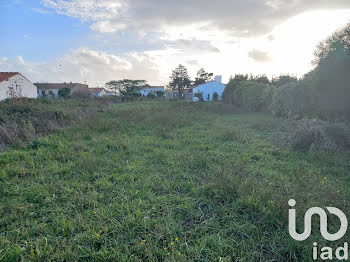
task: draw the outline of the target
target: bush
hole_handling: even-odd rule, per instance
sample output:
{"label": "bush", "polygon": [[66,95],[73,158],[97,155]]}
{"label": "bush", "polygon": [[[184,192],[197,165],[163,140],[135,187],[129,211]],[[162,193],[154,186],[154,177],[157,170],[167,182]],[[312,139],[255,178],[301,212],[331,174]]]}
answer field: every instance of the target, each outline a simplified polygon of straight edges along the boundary
{"label": "bush", "polygon": [[268,102],[272,100],[273,89],[275,89],[271,86],[261,83],[249,81],[238,84],[234,91],[234,100],[236,104],[245,109],[249,111],[266,111],[270,102]]}
{"label": "bush", "polygon": [[312,120],[308,119],[302,119],[294,123],[294,132],[291,137],[291,141],[290,142],[293,149],[306,151],[309,150],[336,151],[350,149],[350,131],[349,127],[343,124],[337,123],[329,123],[321,120],[315,119]]}
{"label": "bush", "polygon": [[147,98],[151,98],[152,99],[156,97],[157,96],[153,93],[151,92],[147,94]]}
{"label": "bush", "polygon": [[213,94],[213,101],[217,102],[219,98],[218,94],[219,93],[215,92]]}
{"label": "bush", "polygon": [[193,96],[198,98],[200,102],[204,102],[203,95],[202,93],[195,93]]}
{"label": "bush", "polygon": [[162,91],[156,91],[156,96],[159,97],[163,97],[164,96],[164,92]]}
{"label": "bush", "polygon": [[306,78],[298,82],[291,82],[284,85],[276,89],[272,97],[272,101],[270,106],[270,110],[275,116],[291,118],[301,118],[307,115],[311,115],[315,108],[314,96],[312,95],[313,91],[313,86],[312,79]]}
{"label": "bush", "polygon": [[71,100],[47,99],[27,99],[23,98],[21,104],[14,103],[11,99],[1,102],[0,103],[0,151],[10,144],[20,144],[28,140],[48,133],[69,125],[83,121],[91,117],[93,113],[100,109],[102,105],[98,103],[98,99]]}
{"label": "bush", "polygon": [[70,97],[71,91],[71,89],[67,87],[63,88],[61,88],[58,92],[58,96],[63,98],[67,98]]}
{"label": "bush", "polygon": [[272,98],[272,102],[270,106],[270,110],[275,116],[288,117],[293,109],[292,106],[292,102],[294,98],[294,94],[296,86],[296,83],[292,82],[284,85],[279,88],[276,89],[274,93]]}
{"label": "bush", "polygon": [[235,104],[234,95],[234,91],[237,85],[236,81],[234,79],[230,79],[230,80],[227,85],[223,93],[222,98],[224,103],[226,104],[230,104],[234,105]]}

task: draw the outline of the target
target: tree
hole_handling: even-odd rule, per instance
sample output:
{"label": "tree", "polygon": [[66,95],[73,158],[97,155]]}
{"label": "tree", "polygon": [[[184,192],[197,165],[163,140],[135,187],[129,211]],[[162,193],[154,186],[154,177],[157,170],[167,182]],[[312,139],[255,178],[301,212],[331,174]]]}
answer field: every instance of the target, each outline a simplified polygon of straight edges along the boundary
{"label": "tree", "polygon": [[265,84],[252,81],[246,81],[244,82],[240,82],[235,89],[234,92],[235,103],[239,106],[249,111],[266,111],[272,98],[273,92],[273,88],[275,88]]}
{"label": "tree", "polygon": [[147,82],[146,80],[136,80],[125,79],[121,80],[114,80],[107,83],[106,84],[107,87],[117,93],[117,91],[118,91],[125,96],[132,97],[136,97],[141,95],[140,91],[144,88],[148,87]]}
{"label": "tree", "polygon": [[197,99],[201,102],[204,102],[203,95],[202,93],[196,93],[192,96],[199,98]]}
{"label": "tree", "polygon": [[234,92],[236,88],[239,84],[243,82],[248,81],[248,75],[238,74],[237,74],[233,77],[231,76],[229,81],[223,93],[223,96],[222,96],[224,103],[229,104],[236,104],[234,94]]}
{"label": "tree", "polygon": [[164,96],[164,92],[162,91],[157,91],[155,92],[157,97],[163,97]]}
{"label": "tree", "polygon": [[197,73],[197,77],[196,77],[194,82],[194,86],[200,85],[210,81],[213,79],[213,73],[210,73],[206,72],[202,67]]}
{"label": "tree", "polygon": [[151,92],[147,94],[147,98],[151,98],[152,99],[156,97],[156,95],[152,92]]}
{"label": "tree", "polygon": [[59,89],[58,94],[58,96],[64,98],[68,98],[70,96],[71,90],[70,88],[66,87],[64,88]]}
{"label": "tree", "polygon": [[178,90],[179,98],[180,100],[184,89],[192,87],[191,86],[191,81],[187,71],[186,67],[180,64],[176,69],[172,71],[172,75],[170,76],[171,82],[170,80],[169,86],[171,89],[172,90]]}
{"label": "tree", "polygon": [[250,75],[249,81],[253,81],[259,83],[266,84],[270,84],[270,80],[268,79],[266,75],[261,75],[253,76],[255,75]]}
{"label": "tree", "polygon": [[217,102],[219,98],[218,94],[219,93],[215,92],[213,94],[213,101]]}
{"label": "tree", "polygon": [[286,84],[294,82],[295,84],[298,80],[297,77],[292,75],[287,74],[285,75],[281,75],[277,77],[274,77],[271,82],[273,86],[280,87]]}
{"label": "tree", "polygon": [[317,104],[323,115],[327,115],[332,119],[344,115],[350,118],[350,68],[350,23],[347,26],[337,31],[327,39],[321,42],[314,53],[315,57],[313,63],[315,67],[314,72],[313,72],[316,78],[315,95],[317,98]]}

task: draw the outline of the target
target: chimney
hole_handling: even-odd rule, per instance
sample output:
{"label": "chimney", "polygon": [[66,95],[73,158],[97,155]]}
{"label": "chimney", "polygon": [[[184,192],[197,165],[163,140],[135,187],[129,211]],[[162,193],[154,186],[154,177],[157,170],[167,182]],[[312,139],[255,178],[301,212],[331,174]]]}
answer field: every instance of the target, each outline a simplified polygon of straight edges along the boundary
{"label": "chimney", "polygon": [[216,75],[215,78],[215,82],[222,83],[222,76],[220,75]]}

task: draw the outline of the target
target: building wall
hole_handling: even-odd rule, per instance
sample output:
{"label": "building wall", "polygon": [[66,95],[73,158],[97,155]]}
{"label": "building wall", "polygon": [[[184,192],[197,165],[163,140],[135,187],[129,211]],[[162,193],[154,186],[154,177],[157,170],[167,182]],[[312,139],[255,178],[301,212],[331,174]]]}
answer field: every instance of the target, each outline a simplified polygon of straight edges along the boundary
{"label": "building wall", "polygon": [[21,97],[33,98],[37,98],[37,87],[31,83],[31,82],[21,75],[17,74],[6,81],[1,82],[0,85],[0,101],[5,99],[10,98],[8,93],[9,89],[10,86],[14,86],[18,85],[20,86],[16,91],[16,87],[15,90],[16,96]]}
{"label": "building wall", "polygon": [[73,88],[71,94],[71,95],[76,96],[82,96],[84,97],[89,96],[91,95],[90,91],[88,87],[88,85],[82,84],[76,84]]}
{"label": "building wall", "polygon": [[[53,97],[58,97],[58,93],[59,89],[39,89],[38,92],[38,96],[41,97],[52,97],[53,94],[55,96]],[[44,95],[43,96],[43,91],[46,94]]]}
{"label": "building wall", "polygon": [[95,93],[94,91],[93,96],[98,97],[102,97],[107,95],[107,94],[103,89],[102,91],[98,93],[97,92]]}
{"label": "building wall", "polygon": [[[213,94],[216,92],[218,95],[218,99],[220,100],[222,99],[222,95],[226,87],[227,86],[223,84],[218,82],[212,81],[193,88],[193,95],[197,93],[202,93],[203,99],[205,101],[212,101],[213,99]],[[193,96],[193,101],[199,101],[198,97]],[[209,94],[209,98],[208,96]]]}

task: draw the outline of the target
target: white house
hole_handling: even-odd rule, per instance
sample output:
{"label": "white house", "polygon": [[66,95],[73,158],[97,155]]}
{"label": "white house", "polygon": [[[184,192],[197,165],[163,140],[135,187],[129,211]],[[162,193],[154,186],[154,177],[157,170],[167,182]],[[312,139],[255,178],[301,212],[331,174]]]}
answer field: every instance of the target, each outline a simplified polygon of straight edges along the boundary
{"label": "white house", "polygon": [[226,87],[226,85],[222,83],[222,76],[215,76],[215,80],[197,86],[193,88],[193,101],[199,101],[199,98],[194,94],[200,93],[198,94],[202,94],[203,100],[206,101],[213,101],[213,96],[215,92],[218,94],[218,100],[222,100],[222,95]]}
{"label": "white house", "polygon": [[148,86],[148,87],[141,89],[140,92],[142,96],[147,96],[148,94],[153,93],[155,96],[156,94],[156,92],[164,92],[164,86]]}
{"label": "white house", "polygon": [[88,85],[78,83],[74,83],[70,82],[72,83],[35,83],[35,85],[38,89],[38,96],[41,97],[51,97],[58,98],[59,96],[59,90],[65,88],[69,88],[71,91],[70,95],[77,96],[81,96],[83,97],[91,95]]}
{"label": "white house", "polygon": [[24,76],[17,72],[0,72],[0,101],[9,98],[22,97],[33,98],[37,98],[37,87],[33,84],[27,79]]}
{"label": "white house", "polygon": [[98,97],[106,96],[107,94],[106,90],[103,88],[90,88],[88,89],[92,92],[93,96]]}

